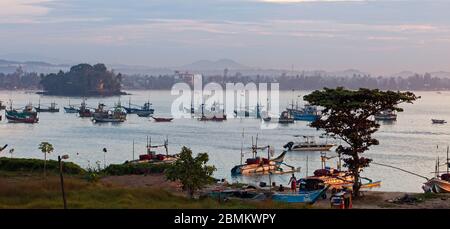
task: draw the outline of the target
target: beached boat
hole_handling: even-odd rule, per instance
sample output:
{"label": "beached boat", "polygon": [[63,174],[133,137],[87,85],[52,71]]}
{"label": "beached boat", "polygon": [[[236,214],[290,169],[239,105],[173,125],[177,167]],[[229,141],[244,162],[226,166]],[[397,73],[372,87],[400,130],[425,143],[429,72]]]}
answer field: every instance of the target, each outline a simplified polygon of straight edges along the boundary
{"label": "beached boat", "polygon": [[380,112],[375,115],[374,116],[375,120],[380,121],[393,121],[397,120],[397,115],[394,111],[390,110],[385,110]]}
{"label": "beached boat", "polygon": [[35,107],[36,111],[39,112],[57,113],[61,110],[55,105],[58,105],[54,102],[50,103],[50,106],[42,106],[39,101],[38,107]]}
{"label": "beached boat", "polygon": [[438,119],[431,119],[433,124],[444,124],[448,122],[446,120]]}
{"label": "beached boat", "polygon": [[321,198],[325,199],[326,197],[326,191],[328,190],[329,186],[324,184],[320,184],[320,180],[316,181],[313,179],[306,179],[300,182],[304,182],[303,183],[315,181],[316,185],[315,187],[308,188],[302,187],[302,183],[300,183],[300,189],[298,193],[276,193],[272,195],[272,200],[279,202],[292,203],[303,203],[312,204],[316,202],[319,198]]}
{"label": "beached boat", "polygon": [[[272,158],[271,157],[274,153],[273,148],[270,146],[258,147],[258,137],[256,137],[256,142],[254,145],[252,137],[252,145],[251,149],[252,157],[247,159],[244,164],[243,159],[244,157],[243,146],[241,142],[241,163],[233,167],[231,171],[232,176],[246,175],[265,174],[269,174],[269,172],[275,174],[281,174],[294,172],[299,171],[292,166],[288,165],[283,162],[287,151],[283,151],[278,157]],[[258,151],[263,151],[267,149],[267,158],[257,157]],[[288,168],[283,168],[282,166],[286,166]]]}
{"label": "beached boat", "polygon": [[113,110],[105,110],[105,105],[100,103],[95,111],[92,116],[92,120],[99,123],[103,122],[107,122],[118,123],[126,121],[126,117],[127,113],[123,111],[120,105],[116,106]]}
{"label": "beached boat", "polygon": [[[428,179],[426,183],[425,182],[422,188],[425,192],[444,193],[450,193],[450,167],[449,152],[449,148],[447,148],[447,158],[445,163],[441,164],[439,158],[437,158],[435,166],[435,177]],[[446,171],[441,173],[440,169],[441,165],[446,167]]]}
{"label": "beached boat", "polygon": [[[316,143],[314,139],[314,136],[301,136],[305,139],[306,140],[302,142],[296,141],[298,142],[289,142],[285,145],[283,147],[288,149],[290,151],[329,151],[334,145],[335,144],[321,143]],[[293,137],[301,137],[297,135]]]}
{"label": "beached boat", "polygon": [[279,123],[282,124],[290,124],[295,122],[294,119],[288,111],[283,111],[280,116],[279,119]]}
{"label": "beached boat", "polygon": [[156,117],[152,116],[152,117],[155,121],[156,122],[170,122],[174,119],[172,118],[168,118]]}
{"label": "beached boat", "polygon": [[294,119],[294,120],[303,121],[311,121],[309,122],[315,121],[321,118],[321,116],[320,112],[316,106],[311,105],[307,104],[302,108],[300,108],[297,103],[295,109],[293,104],[292,103],[291,108],[287,108],[287,110]]}
{"label": "beached boat", "polygon": [[145,105],[141,106],[137,105],[131,103],[131,99],[130,98],[128,107],[122,107],[126,110],[127,114],[136,114],[140,117],[147,117],[151,116],[154,112],[154,109],[150,107],[152,105],[149,101],[143,104]]}
{"label": "beached boat", "polygon": [[[429,180],[424,184],[423,188],[425,192],[431,192],[431,191],[435,193],[450,193],[450,174],[444,174],[439,177],[436,177]],[[445,176],[444,177],[444,178],[441,177]]]}
{"label": "beached boat", "polygon": [[[146,154],[139,155],[139,159],[126,162],[127,163],[131,163],[135,164],[142,163],[147,163],[162,164],[173,163],[179,159],[179,155],[177,154],[169,154],[168,145],[169,142],[167,138],[162,145],[152,145],[151,140],[151,138],[147,138],[146,153]],[[160,148],[164,148],[166,154],[156,153],[156,150]]]}

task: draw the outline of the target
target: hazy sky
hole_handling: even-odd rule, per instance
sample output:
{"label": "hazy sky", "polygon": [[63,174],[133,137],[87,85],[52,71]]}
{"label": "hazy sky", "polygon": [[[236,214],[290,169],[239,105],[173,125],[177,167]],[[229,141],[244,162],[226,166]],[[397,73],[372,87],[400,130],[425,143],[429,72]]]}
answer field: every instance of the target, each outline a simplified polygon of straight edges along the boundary
{"label": "hazy sky", "polygon": [[405,70],[422,71],[450,70],[450,1],[405,0],[401,1],[383,0],[350,1],[334,0],[119,0],[0,0],[0,53],[2,57],[22,55],[50,57],[66,61],[75,61],[135,64],[153,66],[178,66],[201,59],[231,58],[245,65],[272,68],[294,68],[298,70],[322,69],[331,71],[353,68],[377,74],[393,73]]}

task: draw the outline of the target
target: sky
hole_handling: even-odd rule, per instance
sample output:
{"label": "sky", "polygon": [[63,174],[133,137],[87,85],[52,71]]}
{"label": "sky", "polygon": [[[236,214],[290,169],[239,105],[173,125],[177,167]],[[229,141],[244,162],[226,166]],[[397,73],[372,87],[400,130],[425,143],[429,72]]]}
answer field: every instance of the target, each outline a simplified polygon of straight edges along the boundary
{"label": "sky", "polygon": [[356,69],[374,74],[390,74],[407,70],[420,72],[431,71],[450,71],[450,1],[446,0],[310,0],[0,0],[0,57],[39,59],[52,59],[56,62],[99,62],[115,64],[144,65],[154,67],[179,66],[203,59],[212,60],[228,58],[251,67],[304,70],[326,70],[330,71]]}

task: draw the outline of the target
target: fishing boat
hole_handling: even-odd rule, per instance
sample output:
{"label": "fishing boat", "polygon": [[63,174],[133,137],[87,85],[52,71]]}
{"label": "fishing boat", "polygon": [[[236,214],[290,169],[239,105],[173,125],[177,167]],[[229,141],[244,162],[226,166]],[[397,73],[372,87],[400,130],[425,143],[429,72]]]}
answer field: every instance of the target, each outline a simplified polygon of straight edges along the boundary
{"label": "fishing boat", "polygon": [[6,106],[3,102],[3,101],[0,100],[0,110],[5,110],[6,108]]}
{"label": "fishing boat", "polygon": [[[289,150],[290,151],[329,151],[334,145],[335,144],[322,143],[320,144],[315,142],[314,136],[301,136],[306,140],[302,142],[296,141],[298,142],[289,142],[285,145],[283,146],[284,148]],[[298,135],[293,136],[297,138],[301,137]]]}
{"label": "fishing boat", "polygon": [[126,110],[127,114],[136,114],[140,117],[147,117],[151,116],[154,112],[154,109],[150,107],[152,105],[149,101],[143,104],[145,105],[141,106],[137,105],[131,103],[131,98],[129,101],[128,107],[122,107]]}
{"label": "fishing boat", "polygon": [[[445,163],[441,164],[439,158],[437,158],[435,166],[435,177],[431,178],[432,179],[427,179],[427,181],[422,187],[422,188],[425,192],[444,193],[450,193],[450,167],[449,152],[449,148],[447,148],[447,158]],[[441,165],[446,167],[446,171],[441,173],[440,169]]]}
{"label": "fishing boat", "polygon": [[168,118],[156,117],[152,116],[152,117],[155,121],[156,122],[170,122],[174,119],[172,118]]}
{"label": "fishing boat", "polygon": [[93,113],[90,108],[88,108],[86,104],[86,100],[84,99],[81,104],[80,108],[78,109],[79,117],[86,118],[91,118],[93,115]]}
{"label": "fishing boat", "polygon": [[[257,143],[258,141],[258,137],[256,137],[256,144],[253,144],[253,137],[252,140],[252,145],[251,149],[252,157],[247,159],[244,164],[243,160],[244,154],[243,149],[243,145],[241,145],[241,163],[233,167],[231,171],[232,176],[246,175],[265,174],[273,173],[276,174],[280,174],[289,173],[297,171],[293,166],[288,165],[283,162],[287,151],[283,151],[278,157],[272,158],[271,157],[274,153],[273,148],[270,146],[258,147]],[[263,151],[267,149],[267,158],[257,157],[258,151]],[[289,168],[282,168],[283,165]]]}
{"label": "fishing boat", "polygon": [[279,119],[279,123],[282,124],[291,124],[295,122],[293,117],[291,116],[290,112],[286,111],[283,111],[280,116]]}
{"label": "fishing boat", "polygon": [[271,121],[271,117],[269,116],[267,116],[263,118],[263,121],[266,122],[270,122]]}
{"label": "fishing boat", "polygon": [[61,110],[55,105],[58,105],[54,102],[50,103],[50,106],[46,107],[41,106],[40,101],[37,108],[36,106],[35,108],[37,112],[40,112],[57,113]]}
{"label": "fishing boat", "polygon": [[396,121],[397,119],[397,115],[394,111],[390,110],[384,110],[374,115],[375,120],[380,121]]}
{"label": "fishing boat", "polygon": [[36,112],[33,109],[33,105],[29,104],[21,111],[16,111],[18,110],[12,108],[12,103],[11,101],[11,106],[9,110],[6,110],[6,117],[10,123],[27,123],[31,124],[38,123],[39,119]]}
{"label": "fishing boat", "polygon": [[276,193],[272,195],[272,200],[279,202],[292,203],[303,203],[312,204],[316,202],[319,198],[326,199],[326,192],[330,186],[326,184],[320,179],[309,178],[299,179],[299,189],[298,193]]}
{"label": "fishing boat", "polygon": [[123,111],[120,105],[116,105],[114,109],[112,110],[105,110],[105,105],[101,103],[100,103],[95,111],[92,116],[92,120],[95,122],[99,123],[106,122],[118,123],[126,121],[126,117],[127,113]]}
{"label": "fishing boat", "polygon": [[78,113],[79,111],[79,109],[78,109],[73,105],[70,104],[70,100],[69,99],[69,104],[66,108],[66,106],[63,107],[66,114],[67,113]]}
{"label": "fishing boat", "polygon": [[201,117],[197,120],[202,121],[214,121],[219,122],[227,120],[227,117],[223,109],[221,110],[222,112],[222,114],[216,114],[218,113],[211,115],[213,116],[207,115],[209,116],[205,115],[204,108],[205,108],[205,104],[202,104],[201,107],[202,110]]}
{"label": "fishing boat", "polygon": [[[162,145],[152,145],[151,140],[151,138],[147,138],[146,153],[146,154],[139,155],[139,159],[126,162],[127,163],[137,164],[142,163],[164,164],[168,164],[173,163],[179,159],[179,155],[177,154],[172,154],[174,155],[169,154],[168,144],[169,144],[168,138],[166,138],[166,139]],[[156,150],[160,148],[164,148],[166,154],[156,153]],[[134,143],[133,145],[133,150],[134,148]]]}
{"label": "fishing boat", "polygon": [[[308,178],[311,178],[318,179],[322,180],[325,184],[330,185],[331,188],[336,189],[342,189],[344,185],[354,184],[354,177],[350,172],[341,170],[342,166],[341,165],[341,160],[340,156],[327,157],[326,154],[322,153],[321,156],[321,165],[322,163],[321,169],[318,169],[314,171],[313,176],[309,176]],[[333,159],[334,158],[338,158],[337,165],[337,169],[327,166],[326,163],[327,160]]]}
{"label": "fishing boat", "polygon": [[321,118],[321,113],[318,109],[317,106],[312,106],[314,105],[307,104],[302,108],[298,106],[298,103],[294,109],[294,104],[292,103],[291,107],[286,109],[294,119],[294,120],[303,121],[311,121],[309,122],[315,121]]}
{"label": "fishing boat", "polygon": [[446,120],[438,119],[431,119],[432,123],[435,124],[444,124],[448,122]]}

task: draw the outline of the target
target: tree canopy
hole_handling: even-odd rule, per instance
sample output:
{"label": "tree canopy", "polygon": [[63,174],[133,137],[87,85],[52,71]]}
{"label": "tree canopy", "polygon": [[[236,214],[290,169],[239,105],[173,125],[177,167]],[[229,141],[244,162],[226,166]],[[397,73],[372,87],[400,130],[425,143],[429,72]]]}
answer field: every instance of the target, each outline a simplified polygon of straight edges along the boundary
{"label": "tree canopy", "polygon": [[379,141],[371,136],[378,130],[380,126],[374,119],[374,115],[385,110],[390,110],[400,112],[404,110],[397,105],[404,103],[411,103],[420,97],[410,92],[382,91],[378,89],[369,89],[349,90],[339,87],[335,89],[325,88],[311,93],[303,98],[312,105],[322,106],[325,109],[322,111],[323,117],[311,123],[311,126],[325,131],[327,135],[344,141],[347,145],[340,145],[335,152],[344,156],[345,165],[355,178],[353,189],[355,196],[359,196],[360,180],[360,173],[364,167],[368,167],[372,160],[359,155],[370,149],[369,146],[378,145]]}
{"label": "tree canopy", "polygon": [[192,152],[188,147],[183,147],[179,155],[179,159],[171,166],[166,170],[166,176],[168,180],[175,181],[180,181],[182,185],[182,190],[187,191],[191,198],[197,190],[203,188],[204,186],[212,181],[212,174],[217,169],[213,166],[206,165],[209,159],[207,153],[199,153],[195,158],[192,156]]}
{"label": "tree canopy", "polygon": [[112,71],[108,71],[104,64],[97,64],[92,66],[88,64],[80,64],[71,67],[70,71],[66,72],[61,71],[56,74],[54,73],[42,76],[41,83],[46,93],[53,95],[73,95],[79,96],[102,95],[106,96],[113,95],[117,95],[121,94],[121,84],[122,76],[120,73],[116,74]]}

